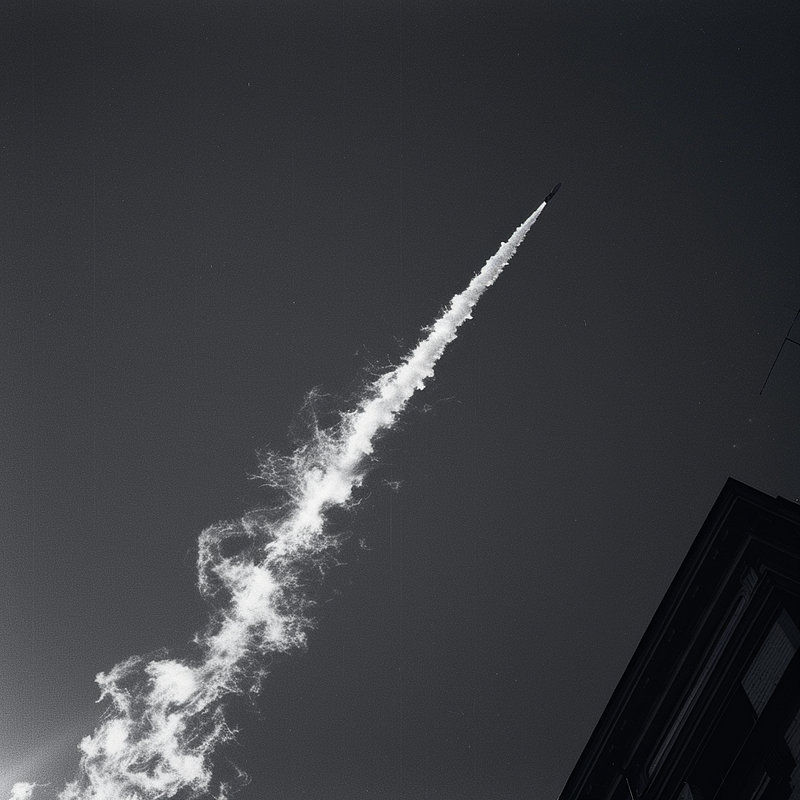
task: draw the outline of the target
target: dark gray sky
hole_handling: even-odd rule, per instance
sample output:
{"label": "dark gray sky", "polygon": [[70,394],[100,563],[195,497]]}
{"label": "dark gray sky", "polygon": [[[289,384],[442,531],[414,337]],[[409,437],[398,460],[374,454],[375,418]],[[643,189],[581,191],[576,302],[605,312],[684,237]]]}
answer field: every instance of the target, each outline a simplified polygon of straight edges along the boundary
{"label": "dark gray sky", "polygon": [[799,305],[796,2],[585,2],[578,0],[138,2],[6,2],[0,11],[2,201],[0,383],[0,796],[17,780],[64,781],[77,769],[76,745],[97,720],[95,674],[134,654],[181,647],[203,623],[207,612],[194,586],[194,542],[202,528],[265,502],[252,474],[260,447],[292,448],[289,429],[308,390],[318,385],[334,410],[375,372],[398,361],[426,326],[559,180],[563,187],[440,364],[436,377],[382,444],[360,507],[334,524],[353,533],[331,575],[307,651],[277,660],[257,702],[230,710],[241,740],[222,753],[252,775],[240,800],[504,800],[556,798],[677,568],[728,476],[796,501],[800,495],[800,346],[787,344],[762,395],[758,393]]}

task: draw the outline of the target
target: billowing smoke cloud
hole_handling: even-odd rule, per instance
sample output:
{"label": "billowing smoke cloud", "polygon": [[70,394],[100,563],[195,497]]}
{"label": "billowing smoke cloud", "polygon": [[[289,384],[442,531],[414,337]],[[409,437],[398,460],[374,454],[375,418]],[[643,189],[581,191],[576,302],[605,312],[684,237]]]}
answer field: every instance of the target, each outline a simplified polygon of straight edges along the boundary
{"label": "billowing smoke cloud", "polygon": [[19,782],[13,786],[10,800],[29,800],[32,796],[33,792],[37,785],[33,783]]}
{"label": "billowing smoke cloud", "polygon": [[[275,510],[251,512],[238,521],[215,524],[200,534],[198,556],[199,589],[216,609],[206,628],[195,637],[195,657],[180,660],[163,656],[130,658],[96,679],[109,706],[99,727],[81,742],[80,776],[60,791],[59,800],[150,800],[194,797],[206,793],[221,799],[228,796],[232,787],[214,778],[211,757],[217,746],[233,738],[223,714],[223,700],[235,693],[258,691],[267,655],[285,652],[303,645],[311,622],[305,586],[311,573],[324,566],[338,544],[336,536],[326,532],[325,517],[330,508],[347,506],[365,474],[367,457],[372,453],[377,434],[391,427],[413,393],[431,376],[435,365],[480,296],[497,278],[544,208],[544,202],[514,233],[428,330],[417,346],[398,367],[377,379],[367,388],[355,410],[343,414],[336,426],[318,430],[289,456],[269,455],[263,459],[261,477],[281,492],[283,500]],[[16,784],[14,800],[30,797],[32,785]]]}

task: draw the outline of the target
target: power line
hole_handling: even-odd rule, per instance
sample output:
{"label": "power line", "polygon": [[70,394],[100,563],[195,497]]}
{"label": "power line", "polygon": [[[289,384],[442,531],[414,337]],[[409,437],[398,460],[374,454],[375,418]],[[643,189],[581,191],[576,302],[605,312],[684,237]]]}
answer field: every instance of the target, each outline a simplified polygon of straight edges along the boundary
{"label": "power line", "polygon": [[784,306],[795,312],[795,316],[783,340],[776,356],[771,366],[767,376],[758,395],[761,395],[780,355],[786,342],[788,341],[800,345],[800,342],[790,338],[789,337],[795,323],[800,315],[800,309],[796,310],[787,306]]}

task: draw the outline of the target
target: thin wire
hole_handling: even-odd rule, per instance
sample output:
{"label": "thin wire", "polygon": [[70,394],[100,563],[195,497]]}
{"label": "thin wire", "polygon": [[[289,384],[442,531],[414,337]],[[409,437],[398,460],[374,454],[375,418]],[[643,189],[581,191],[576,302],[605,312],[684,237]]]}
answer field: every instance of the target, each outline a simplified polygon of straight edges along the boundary
{"label": "thin wire", "polygon": [[787,341],[800,345],[800,342],[789,338],[789,336],[800,314],[800,310],[790,309],[796,311],[795,316],[787,331],[787,333],[782,342],[778,352],[771,366],[767,376],[759,392],[759,396],[761,395],[771,375],[775,365]]}

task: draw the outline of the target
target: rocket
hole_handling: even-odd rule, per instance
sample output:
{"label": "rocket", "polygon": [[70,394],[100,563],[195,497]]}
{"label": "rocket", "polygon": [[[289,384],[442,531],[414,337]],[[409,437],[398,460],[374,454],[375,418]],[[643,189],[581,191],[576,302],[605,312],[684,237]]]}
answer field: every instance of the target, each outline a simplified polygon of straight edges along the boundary
{"label": "rocket", "polygon": [[560,188],[562,183],[557,183],[553,188],[547,196],[545,197],[544,202],[545,204],[549,202]]}

